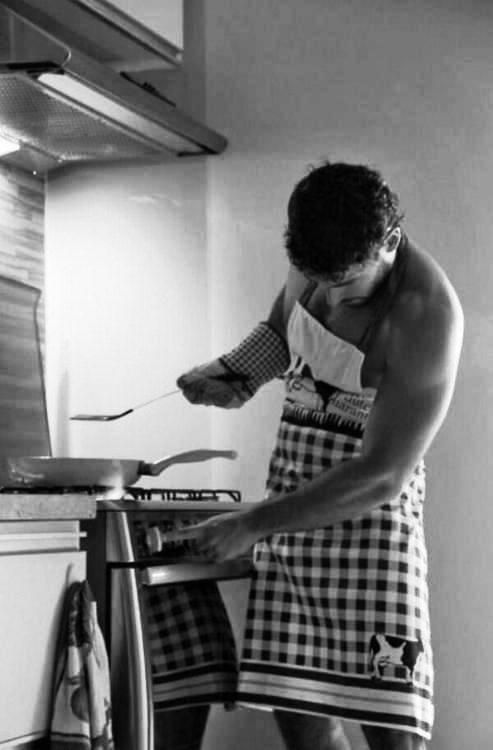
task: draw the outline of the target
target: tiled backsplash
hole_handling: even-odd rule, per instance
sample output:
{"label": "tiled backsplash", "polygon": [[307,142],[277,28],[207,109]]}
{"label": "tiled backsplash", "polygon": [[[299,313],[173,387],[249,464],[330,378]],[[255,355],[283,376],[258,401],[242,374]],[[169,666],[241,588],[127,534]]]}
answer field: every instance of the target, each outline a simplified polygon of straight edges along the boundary
{"label": "tiled backsplash", "polygon": [[[44,286],[44,215],[45,195],[43,182],[26,172],[0,165],[0,275],[12,278],[43,290]],[[38,312],[38,323],[42,340],[44,343],[44,304],[42,296]]]}

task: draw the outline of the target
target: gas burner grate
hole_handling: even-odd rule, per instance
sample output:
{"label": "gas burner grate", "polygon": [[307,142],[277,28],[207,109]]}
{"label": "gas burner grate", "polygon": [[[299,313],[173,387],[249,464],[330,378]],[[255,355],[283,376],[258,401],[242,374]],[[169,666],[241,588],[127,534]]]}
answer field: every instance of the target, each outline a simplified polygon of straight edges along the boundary
{"label": "gas burner grate", "polygon": [[156,488],[128,487],[124,490],[125,496],[137,500],[146,500],[151,501],[155,500],[170,501],[222,501],[227,500],[237,502],[241,502],[241,492],[236,490],[231,490],[217,489],[213,490],[207,489],[178,489]]}

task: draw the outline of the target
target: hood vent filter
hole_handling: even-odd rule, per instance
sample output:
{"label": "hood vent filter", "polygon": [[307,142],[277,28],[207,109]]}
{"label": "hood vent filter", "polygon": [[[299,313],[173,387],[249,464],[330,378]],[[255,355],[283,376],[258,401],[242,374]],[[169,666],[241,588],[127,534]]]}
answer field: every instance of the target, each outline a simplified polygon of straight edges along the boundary
{"label": "hood vent filter", "polygon": [[[0,0],[0,17],[3,26],[0,36],[0,134],[21,144],[20,150],[3,158],[4,162],[43,173],[66,163],[152,158],[165,154],[191,155],[220,153],[226,146],[225,138],[183,112],[158,91],[132,80],[124,70],[120,72],[74,47],[74,31],[65,27],[60,18],[51,15],[54,3],[31,0]],[[101,46],[101,35],[121,33],[126,39],[132,36],[130,19],[102,0],[91,0],[89,9],[80,2],[74,2],[80,12],[89,12],[94,35],[98,32],[98,50]],[[142,41],[142,27],[136,26],[134,42],[148,49]],[[74,0],[58,0],[58,8],[71,6]],[[117,28],[119,19],[123,28]]]}

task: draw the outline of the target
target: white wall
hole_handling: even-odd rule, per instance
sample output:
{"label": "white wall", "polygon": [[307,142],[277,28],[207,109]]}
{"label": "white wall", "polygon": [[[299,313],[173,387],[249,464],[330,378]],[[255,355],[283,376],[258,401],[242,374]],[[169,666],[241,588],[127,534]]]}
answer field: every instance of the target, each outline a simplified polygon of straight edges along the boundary
{"label": "white wall", "polygon": [[[194,408],[179,395],[158,402],[119,421],[106,423],[70,422],[67,417],[77,412],[116,413],[174,388],[177,375],[209,354],[210,323],[207,300],[207,265],[205,209],[205,166],[202,160],[189,159],[183,163],[176,160],[157,166],[80,168],[49,178],[46,217],[47,382],[48,404],[54,454],[61,455],[152,459],[190,448],[210,447],[210,417],[206,407]],[[170,468],[163,477],[147,483],[159,486],[208,486],[211,465],[202,465]]]}
{"label": "white wall", "polygon": [[[432,750],[486,749],[492,747],[491,700],[493,598],[491,588],[493,512],[490,449],[493,425],[493,304],[491,300],[493,265],[490,258],[493,107],[492,5],[488,2],[449,0],[331,0],[291,0],[245,3],[234,0],[208,0],[207,9],[208,121],[231,139],[228,152],[209,163],[209,242],[213,349],[217,354],[234,343],[264,315],[283,278],[285,263],[281,238],[288,194],[309,163],[316,163],[321,157],[373,164],[382,170],[403,199],[409,234],[437,257],[457,287],[465,309],[467,334],[454,406],[429,456],[429,486],[426,518],[431,561],[432,612],[437,673],[437,721]],[[216,442],[238,439],[242,463],[218,468],[216,475],[225,483],[238,481],[247,500],[260,499],[279,409],[280,391],[274,384],[241,412],[216,415],[213,427]]]}

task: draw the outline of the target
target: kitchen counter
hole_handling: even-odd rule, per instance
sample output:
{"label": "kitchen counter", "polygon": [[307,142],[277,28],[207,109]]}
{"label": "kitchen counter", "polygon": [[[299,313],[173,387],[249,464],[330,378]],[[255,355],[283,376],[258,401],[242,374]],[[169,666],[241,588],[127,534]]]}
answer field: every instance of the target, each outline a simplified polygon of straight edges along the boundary
{"label": "kitchen counter", "polygon": [[4,492],[0,494],[0,522],[7,521],[68,520],[90,519],[96,516],[96,496],[67,493],[63,495],[55,495],[39,493],[24,494],[15,492],[10,493]]}
{"label": "kitchen counter", "polygon": [[176,500],[171,501],[161,500],[108,499],[96,494],[92,495],[73,493],[66,493],[62,495],[46,494],[41,492],[25,494],[18,492],[2,492],[0,496],[0,521],[73,520],[94,519],[98,512],[118,512],[143,510],[155,512],[178,513],[185,511],[196,513],[203,512],[209,514],[213,511],[218,513],[233,512],[246,510],[255,503],[227,501],[198,501]]}

